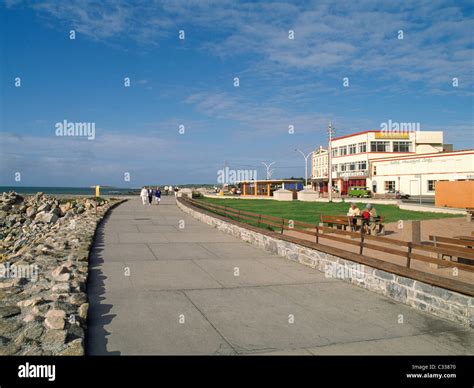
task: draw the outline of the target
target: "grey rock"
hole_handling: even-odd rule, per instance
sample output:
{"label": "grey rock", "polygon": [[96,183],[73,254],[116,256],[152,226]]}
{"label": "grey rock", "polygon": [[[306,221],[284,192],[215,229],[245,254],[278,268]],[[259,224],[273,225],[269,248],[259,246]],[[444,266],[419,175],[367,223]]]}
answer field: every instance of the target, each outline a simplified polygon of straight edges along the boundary
{"label": "grey rock", "polygon": [[63,356],[80,356],[84,355],[83,339],[76,339],[67,344],[67,348],[60,352],[59,354]]}
{"label": "grey rock", "polygon": [[44,331],[44,328],[39,324],[33,324],[24,330],[24,336],[29,339],[34,340],[36,340],[40,338]]}
{"label": "grey rock", "polygon": [[46,331],[41,338],[42,348],[53,352],[53,354],[62,350],[64,346],[66,340],[67,332],[64,330],[46,330]]}
{"label": "grey rock", "polygon": [[37,211],[40,212],[48,212],[51,208],[51,206],[47,203],[46,203],[39,206]]}
{"label": "grey rock", "polygon": [[19,307],[15,306],[0,306],[0,318],[6,318],[21,314],[21,310]]}
{"label": "grey rock", "polygon": [[49,224],[54,223],[58,220],[58,215],[57,215],[53,213],[47,213],[42,216],[42,221]]}
{"label": "grey rock", "polygon": [[1,320],[0,323],[0,335],[4,335],[7,336],[13,333],[19,329],[22,326],[18,321],[14,320]]}

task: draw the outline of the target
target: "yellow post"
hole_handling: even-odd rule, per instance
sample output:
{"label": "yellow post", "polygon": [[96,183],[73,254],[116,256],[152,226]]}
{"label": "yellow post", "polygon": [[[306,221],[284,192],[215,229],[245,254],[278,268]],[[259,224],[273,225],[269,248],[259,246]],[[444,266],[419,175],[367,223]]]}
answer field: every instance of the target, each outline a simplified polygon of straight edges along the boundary
{"label": "yellow post", "polygon": [[96,197],[100,197],[100,187],[98,184],[95,188],[95,195]]}

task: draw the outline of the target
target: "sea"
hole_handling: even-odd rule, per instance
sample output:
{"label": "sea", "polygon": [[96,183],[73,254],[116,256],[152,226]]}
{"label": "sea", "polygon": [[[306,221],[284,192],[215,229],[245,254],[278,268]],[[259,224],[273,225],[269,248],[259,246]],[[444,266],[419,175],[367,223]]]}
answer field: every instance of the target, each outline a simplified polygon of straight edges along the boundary
{"label": "sea", "polygon": [[[0,193],[14,191],[20,194],[35,194],[38,192],[43,192],[44,194],[59,195],[68,195],[95,196],[95,187],[39,187],[17,186],[0,186]],[[100,195],[108,195],[112,196],[127,195],[138,195],[141,189],[137,188],[127,188],[105,187],[100,187]]]}

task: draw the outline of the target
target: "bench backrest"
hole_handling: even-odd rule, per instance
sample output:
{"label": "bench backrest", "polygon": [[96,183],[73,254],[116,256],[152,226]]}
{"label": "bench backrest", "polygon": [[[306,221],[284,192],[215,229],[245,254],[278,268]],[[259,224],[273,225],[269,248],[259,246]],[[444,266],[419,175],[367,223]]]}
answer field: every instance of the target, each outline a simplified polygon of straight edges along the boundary
{"label": "bench backrest", "polygon": [[325,215],[321,215],[320,218],[321,222],[324,223],[346,224],[348,225],[349,224],[349,220],[348,216],[337,216]]}
{"label": "bench backrest", "polygon": [[455,238],[451,238],[438,236],[429,235],[430,242],[431,241],[439,243],[443,243],[460,246],[465,247],[472,247],[474,244],[474,242],[469,241]]}

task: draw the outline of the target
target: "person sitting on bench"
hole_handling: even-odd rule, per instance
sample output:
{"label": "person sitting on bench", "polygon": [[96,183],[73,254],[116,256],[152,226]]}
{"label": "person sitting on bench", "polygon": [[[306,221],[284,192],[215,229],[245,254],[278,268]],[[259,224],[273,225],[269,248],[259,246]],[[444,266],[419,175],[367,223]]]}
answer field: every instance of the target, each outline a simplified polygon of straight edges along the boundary
{"label": "person sitting on bench", "polygon": [[359,217],[361,214],[360,210],[357,205],[356,203],[351,203],[347,215],[348,217],[352,217],[351,221],[352,223],[351,228],[354,232],[356,230],[357,226],[357,219],[354,217]]}
{"label": "person sitting on bench", "polygon": [[375,207],[374,209],[370,203],[365,206],[367,207],[362,211],[362,221],[365,228],[368,233],[371,234],[373,233],[376,234],[376,223],[377,213]]}

